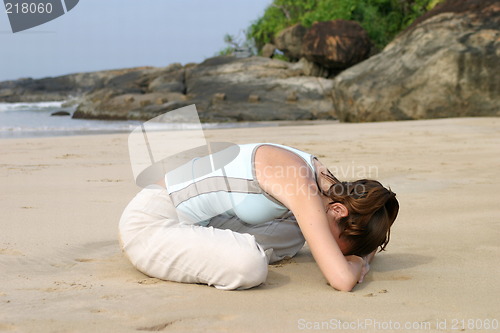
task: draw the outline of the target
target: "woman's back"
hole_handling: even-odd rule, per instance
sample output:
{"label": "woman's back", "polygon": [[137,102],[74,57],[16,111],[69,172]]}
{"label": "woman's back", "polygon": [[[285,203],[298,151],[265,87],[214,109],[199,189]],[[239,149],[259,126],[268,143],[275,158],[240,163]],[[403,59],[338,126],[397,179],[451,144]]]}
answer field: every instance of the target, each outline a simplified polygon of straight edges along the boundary
{"label": "woman's back", "polygon": [[[236,216],[246,223],[255,224],[262,223],[279,217],[288,214],[288,208],[266,191],[262,190],[258,180],[259,175],[269,172],[268,168],[260,162],[256,163],[255,158],[256,152],[265,145],[269,149],[284,149],[299,157],[303,162],[303,167],[312,170],[314,157],[312,155],[290,147],[274,144],[256,143],[233,146],[205,157],[196,158],[166,174],[165,179],[166,186],[174,204],[178,210],[181,219],[186,223],[206,225],[212,217],[222,214]],[[296,172],[298,176],[307,171],[288,167],[283,167],[282,174]],[[235,156],[230,162],[218,167],[215,162],[231,154]],[[234,149],[240,149],[235,154]]]}

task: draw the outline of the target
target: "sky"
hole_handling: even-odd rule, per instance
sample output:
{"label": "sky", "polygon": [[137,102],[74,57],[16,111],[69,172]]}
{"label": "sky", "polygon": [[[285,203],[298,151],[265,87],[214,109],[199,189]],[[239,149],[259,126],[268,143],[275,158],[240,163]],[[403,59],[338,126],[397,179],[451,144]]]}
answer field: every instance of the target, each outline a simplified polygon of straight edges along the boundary
{"label": "sky", "polygon": [[273,0],[80,0],[76,6],[65,14],[47,23],[21,32],[13,33],[5,9],[0,6],[0,81],[29,77],[38,78],[82,72],[142,66],[154,66],[161,67],[177,62],[184,64],[192,62],[200,62],[212,56],[225,47],[224,35],[228,33],[243,38],[243,31],[254,21],[262,15],[266,7],[271,4]]}

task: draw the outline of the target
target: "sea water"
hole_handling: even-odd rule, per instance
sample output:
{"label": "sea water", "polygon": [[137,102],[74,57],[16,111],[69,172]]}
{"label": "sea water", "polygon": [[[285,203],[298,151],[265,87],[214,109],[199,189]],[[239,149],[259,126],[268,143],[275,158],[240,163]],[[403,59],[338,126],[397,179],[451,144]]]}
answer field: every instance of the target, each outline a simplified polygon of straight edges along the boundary
{"label": "sea water", "polygon": [[[63,107],[66,101],[56,101],[52,102],[22,103],[0,103],[0,139],[7,138],[18,138],[41,137],[95,134],[118,133],[129,133],[143,122],[140,121],[118,121],[104,120],[74,119],[69,116],[52,116],[51,114],[57,111],[66,111],[72,114],[76,107]],[[238,123],[207,123],[202,125],[203,129],[218,128],[252,127],[257,126],[272,126],[277,124],[273,122],[242,122]],[[199,127],[199,124],[182,124],[182,127],[186,129]],[[179,124],[172,124],[175,129],[179,129]],[[162,124],[162,126],[168,126],[168,124]]]}
{"label": "sea water", "polygon": [[111,121],[78,119],[72,119],[71,116],[52,116],[51,114],[57,111],[68,111],[71,115],[74,111],[75,107],[63,107],[64,101],[59,101],[55,102],[21,103],[0,103],[0,138],[44,137],[49,136],[75,135],[126,132],[137,126],[141,122],[125,121]]}

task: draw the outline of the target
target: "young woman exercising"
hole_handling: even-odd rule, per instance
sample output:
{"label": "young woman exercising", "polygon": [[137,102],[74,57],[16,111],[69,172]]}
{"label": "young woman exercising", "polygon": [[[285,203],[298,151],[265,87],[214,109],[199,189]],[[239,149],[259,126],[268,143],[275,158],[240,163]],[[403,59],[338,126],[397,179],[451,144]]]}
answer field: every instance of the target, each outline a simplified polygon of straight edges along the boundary
{"label": "young woman exercising", "polygon": [[[232,148],[237,150],[230,162],[214,169],[214,161],[223,151],[196,158],[167,172],[164,178],[140,191],[124,210],[119,226],[122,248],[133,265],[146,275],[170,281],[208,284],[220,289],[246,289],[260,285],[267,278],[268,264],[296,254],[306,241],[318,265],[329,284],[338,290],[349,291],[362,280],[369,269],[369,263],[378,248],[383,250],[389,241],[390,229],[398,213],[399,205],[394,193],[376,181],[363,179],[353,182],[340,182],[315,156],[287,146],[266,143],[238,145]],[[206,170],[208,164],[213,168]]]}

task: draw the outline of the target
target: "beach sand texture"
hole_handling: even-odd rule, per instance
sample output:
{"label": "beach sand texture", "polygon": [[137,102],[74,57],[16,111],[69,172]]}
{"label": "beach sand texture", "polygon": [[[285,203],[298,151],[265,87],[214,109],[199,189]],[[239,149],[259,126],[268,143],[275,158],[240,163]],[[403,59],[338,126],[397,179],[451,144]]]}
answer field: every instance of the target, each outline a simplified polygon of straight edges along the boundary
{"label": "beach sand texture", "polygon": [[123,208],[140,189],[133,183],[127,148],[127,134],[0,140],[0,177],[0,331],[25,332],[131,332],[150,331],[195,332],[279,332],[310,331],[315,327],[334,332],[339,319],[353,331],[403,332],[406,324],[425,331],[472,331],[470,319],[474,320],[473,328],[500,320],[499,284],[500,230],[500,118],[464,118],[415,121],[212,130],[205,132],[208,138],[219,136],[236,143],[272,142],[290,145],[315,154],[341,178],[372,177],[391,187],[397,194],[401,205],[400,214],[393,228],[387,251],[377,255],[365,280],[350,293],[339,292],[327,285],[306,245],[295,258],[271,266],[266,284],[244,291],[221,291],[211,287],[167,282],[145,276],[134,269],[121,253],[117,237],[117,224]]}

